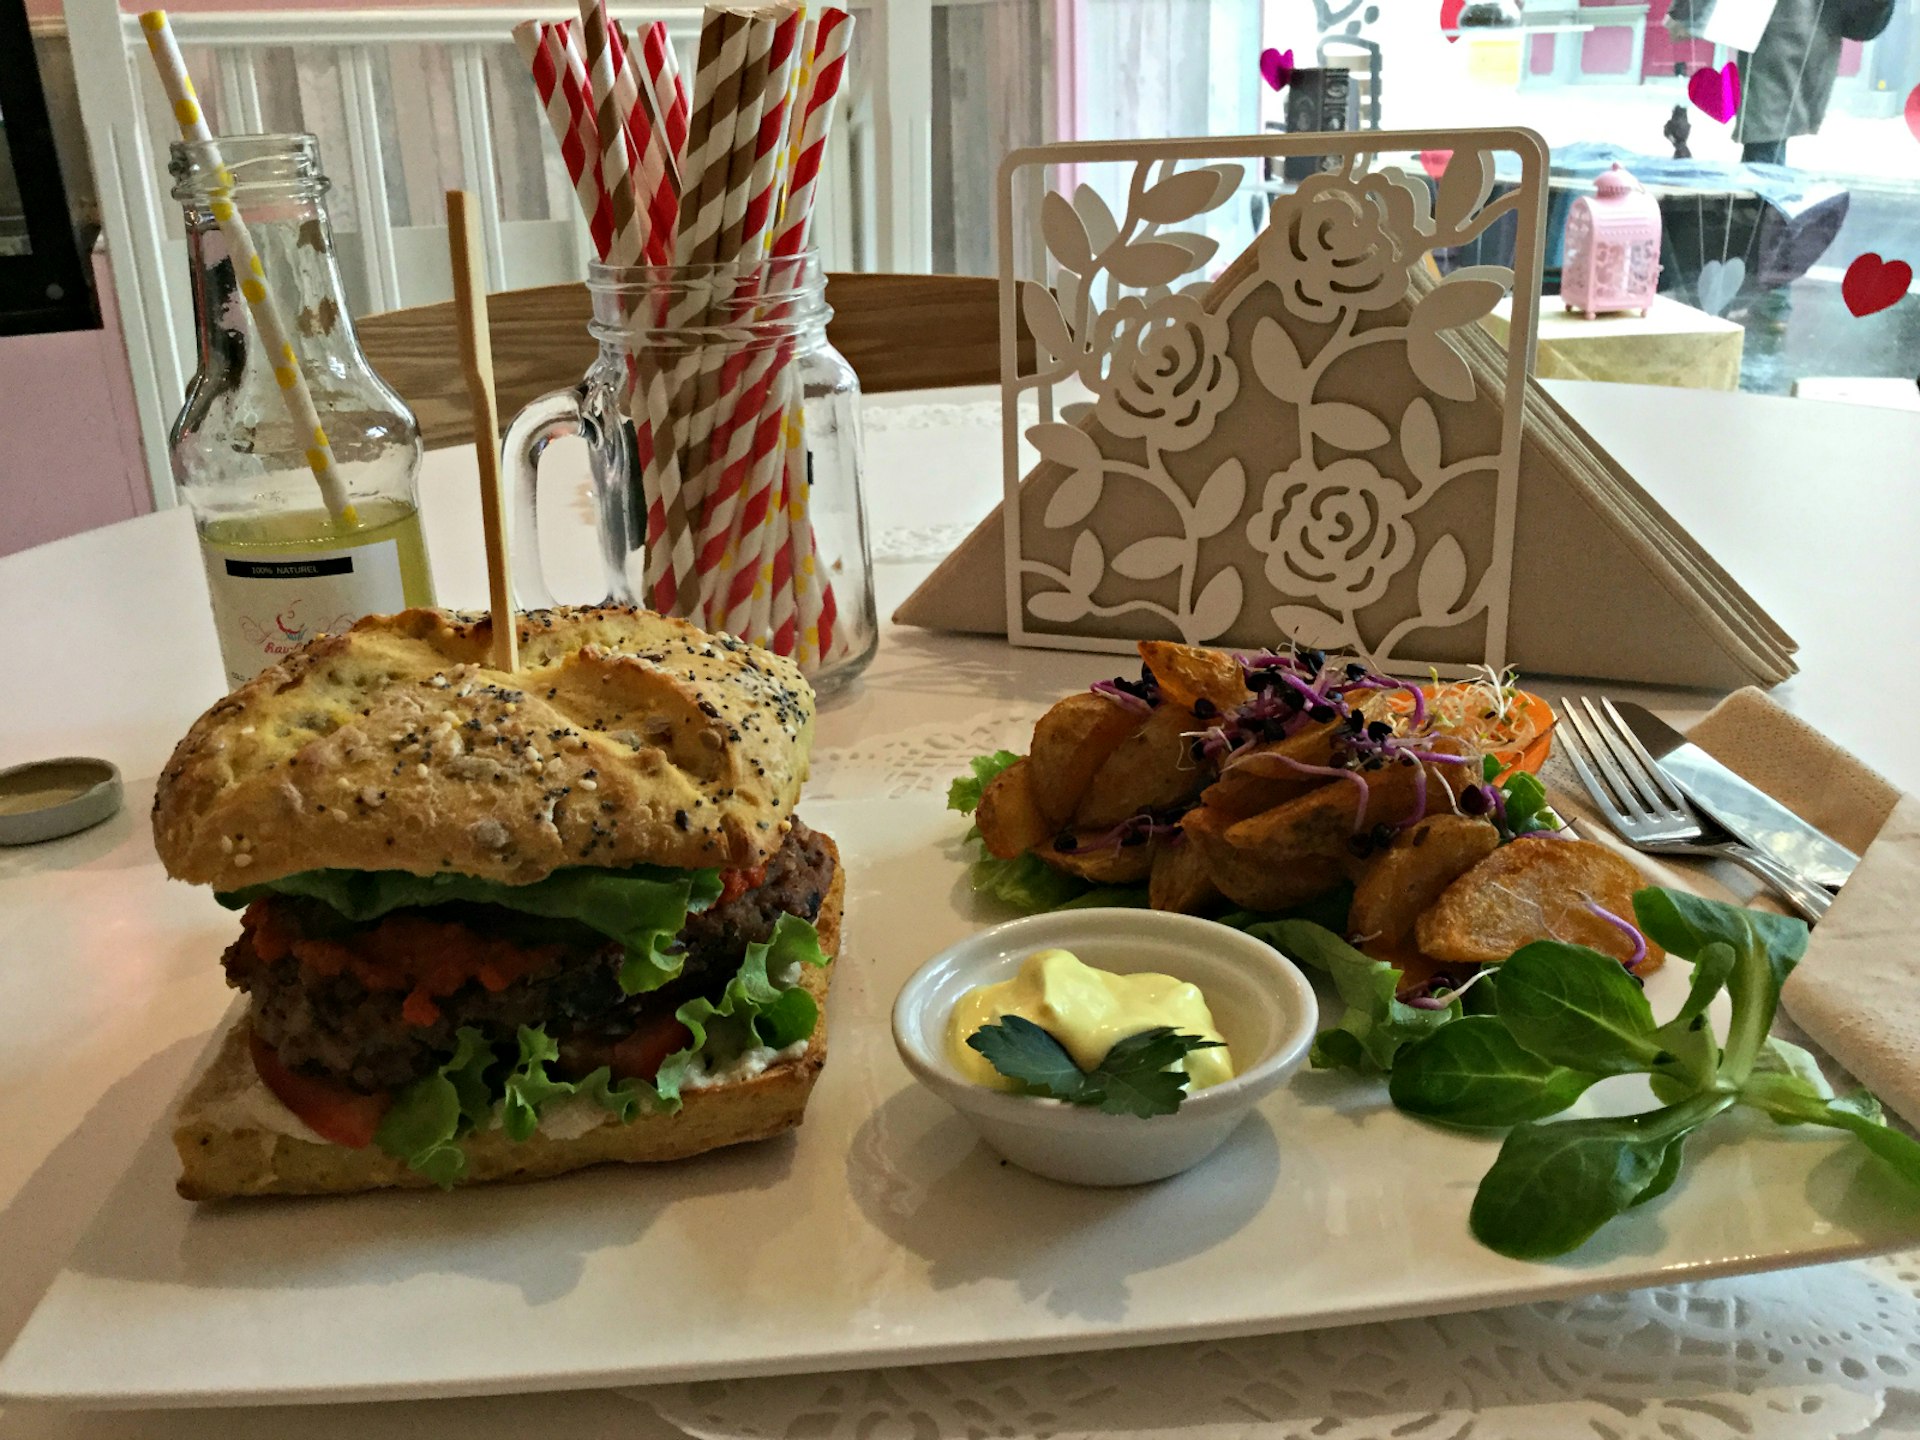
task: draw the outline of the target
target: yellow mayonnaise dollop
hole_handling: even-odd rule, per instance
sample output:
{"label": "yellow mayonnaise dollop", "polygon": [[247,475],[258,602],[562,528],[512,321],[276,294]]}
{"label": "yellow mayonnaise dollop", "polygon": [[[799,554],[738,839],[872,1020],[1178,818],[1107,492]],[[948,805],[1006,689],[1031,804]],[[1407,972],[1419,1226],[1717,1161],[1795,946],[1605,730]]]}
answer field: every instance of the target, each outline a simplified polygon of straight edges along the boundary
{"label": "yellow mayonnaise dollop", "polygon": [[1028,956],[1013,980],[976,988],[959,998],[950,1017],[947,1040],[950,1057],[968,1081],[1009,1092],[1019,1087],[965,1042],[978,1030],[1015,1014],[1050,1032],[1084,1071],[1096,1068],[1117,1041],[1154,1027],[1169,1026],[1177,1032],[1223,1042],[1217,1047],[1189,1052],[1180,1063],[1189,1076],[1189,1090],[1197,1090],[1232,1078],[1232,1061],[1199,987],[1162,974],[1118,975],[1088,966],[1068,951],[1048,948]]}

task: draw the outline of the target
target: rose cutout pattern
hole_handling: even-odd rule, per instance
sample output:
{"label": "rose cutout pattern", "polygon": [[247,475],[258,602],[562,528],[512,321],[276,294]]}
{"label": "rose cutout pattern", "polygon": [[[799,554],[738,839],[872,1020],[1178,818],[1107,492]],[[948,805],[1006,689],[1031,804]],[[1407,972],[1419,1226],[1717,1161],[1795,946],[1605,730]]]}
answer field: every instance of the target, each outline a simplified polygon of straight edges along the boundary
{"label": "rose cutout pattern", "polygon": [[1248,542],[1265,557],[1264,572],[1270,583],[1285,596],[1313,598],[1334,615],[1351,614],[1381,599],[1393,578],[1412,561],[1416,545],[1406,491],[1365,459],[1348,456],[1322,468],[1305,458],[1267,480],[1261,509],[1248,523]]}
{"label": "rose cutout pattern", "polygon": [[1100,315],[1091,353],[1108,358],[1107,375],[1095,409],[1097,421],[1116,437],[1149,440],[1164,451],[1185,451],[1207,439],[1218,416],[1238,394],[1238,368],[1226,354],[1229,332],[1226,317],[1209,313],[1194,296],[1174,294],[1148,303],[1135,295],[1122,298]]}
{"label": "rose cutout pattern", "polygon": [[1409,267],[1421,248],[1414,198],[1406,189],[1376,173],[1355,182],[1337,174],[1323,173],[1308,177],[1294,193],[1276,199],[1267,229],[1258,243],[1258,266],[1262,278],[1284,291],[1290,311],[1320,324],[1337,322],[1345,311],[1373,312],[1388,309],[1405,299],[1409,285]]}

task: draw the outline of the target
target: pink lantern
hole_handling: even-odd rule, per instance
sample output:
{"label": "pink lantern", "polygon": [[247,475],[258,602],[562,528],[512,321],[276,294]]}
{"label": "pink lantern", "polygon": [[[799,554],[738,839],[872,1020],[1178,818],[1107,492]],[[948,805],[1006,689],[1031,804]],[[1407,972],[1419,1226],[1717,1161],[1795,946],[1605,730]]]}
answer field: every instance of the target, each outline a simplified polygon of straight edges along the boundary
{"label": "pink lantern", "polygon": [[1568,310],[1594,316],[1607,311],[1637,310],[1644,317],[1654,302],[1660,270],[1662,223],[1657,202],[1643,190],[1631,174],[1616,163],[1596,180],[1594,196],[1574,199],[1565,229],[1561,294]]}

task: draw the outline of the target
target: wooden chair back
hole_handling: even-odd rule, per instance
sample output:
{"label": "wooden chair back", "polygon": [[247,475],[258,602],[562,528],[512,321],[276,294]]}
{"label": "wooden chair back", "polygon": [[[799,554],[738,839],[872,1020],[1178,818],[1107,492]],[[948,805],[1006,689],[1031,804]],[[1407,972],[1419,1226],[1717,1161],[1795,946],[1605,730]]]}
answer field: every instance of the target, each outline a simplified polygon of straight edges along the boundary
{"label": "wooden chair back", "polygon": [[[834,312],[827,338],[850,362],[866,394],[998,382],[1000,373],[998,280],[988,277],[834,273],[828,276],[827,299]],[[503,424],[537,396],[578,382],[595,358],[597,346],[586,330],[592,307],[585,285],[577,282],[494,294],[488,300],[496,385]],[[452,303],[445,302],[363,317],[357,324],[360,341],[374,367],[414,410],[428,448],[473,443],[471,407],[458,365]],[[1032,339],[1022,322],[1020,338],[1023,369],[1032,365]]]}

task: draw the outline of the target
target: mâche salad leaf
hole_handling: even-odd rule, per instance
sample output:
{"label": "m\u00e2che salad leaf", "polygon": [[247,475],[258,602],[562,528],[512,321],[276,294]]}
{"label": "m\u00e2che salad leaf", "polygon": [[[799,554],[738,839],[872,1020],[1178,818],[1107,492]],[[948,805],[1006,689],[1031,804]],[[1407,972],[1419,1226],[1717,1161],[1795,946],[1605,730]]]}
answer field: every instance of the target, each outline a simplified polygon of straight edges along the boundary
{"label": "m\u00e2che salad leaf", "polygon": [[619,981],[628,995],[652,990],[679,975],[682,961],[668,949],[691,913],[703,912],[719,899],[722,884],[718,870],[676,870],[644,865],[624,869],[568,868],[528,885],[507,885],[453,872],[423,876],[397,871],[316,870],[296,873],[256,886],[215,895],[228,909],[239,909],[270,893],[321,900],[348,921],[370,922],[398,909],[464,902],[488,904],[546,918],[576,921],[623,945],[627,953]]}
{"label": "m\u00e2che salad leaf", "polygon": [[555,1079],[546,1068],[559,1059],[559,1045],[540,1027],[519,1027],[516,1058],[510,1064],[497,1057],[478,1030],[463,1026],[457,1033],[455,1055],[433,1073],[398,1092],[375,1136],[375,1143],[444,1188],[451,1188],[467,1170],[461,1139],[497,1121],[511,1140],[526,1141],[555,1107],[575,1099],[586,1100],[628,1124],[643,1112],[673,1113],[681,1106],[680,1092],[696,1065],[717,1070],[757,1046],[779,1051],[811,1035],[819,1015],[813,995],[798,986],[799,966],[829,964],[813,924],[787,913],[779,918],[768,941],[747,945],[741,965],[717,1004],[699,996],[680,1005],[674,1015],[693,1036],[690,1044],[665,1058],[652,1084],[635,1077],[616,1082],[605,1065],[574,1082]]}
{"label": "m\u00e2che salad leaf", "polygon": [[[1850,1132],[1908,1180],[1920,1186],[1920,1144],[1884,1124],[1877,1103],[1866,1091],[1836,1097],[1810,1054],[1769,1034],[1781,985],[1808,943],[1805,923],[1651,886],[1635,893],[1635,913],[1646,935],[1695,968],[1687,997],[1675,1017],[1658,1024],[1638,985],[1617,960],[1586,948],[1542,941],[1522,948],[1498,969],[1493,1015],[1458,1020],[1402,1049],[1394,1059],[1388,1093],[1397,1107],[1426,1119],[1467,1127],[1512,1126],[1471,1207],[1470,1228],[1485,1245],[1512,1258],[1544,1260],[1573,1251],[1613,1218],[1666,1192],[1682,1175],[1685,1137],[1737,1105],[1760,1110],[1781,1124],[1817,1124]],[[1637,1115],[1543,1123],[1603,1077],[1647,1074],[1663,1107]],[[1732,1007],[1724,1046],[1713,1034],[1706,1010],[1723,987]]]}
{"label": "m\u00e2che salad leaf", "polygon": [[1170,1026],[1153,1027],[1116,1041],[1094,1069],[1082,1071],[1062,1044],[1044,1028],[1018,1015],[1007,1015],[969,1035],[966,1043],[988,1060],[998,1072],[1020,1083],[1022,1093],[1094,1107],[1104,1112],[1146,1118],[1175,1112],[1186,1096],[1188,1075],[1171,1067],[1193,1050],[1217,1047],[1222,1043],[1175,1032]]}

